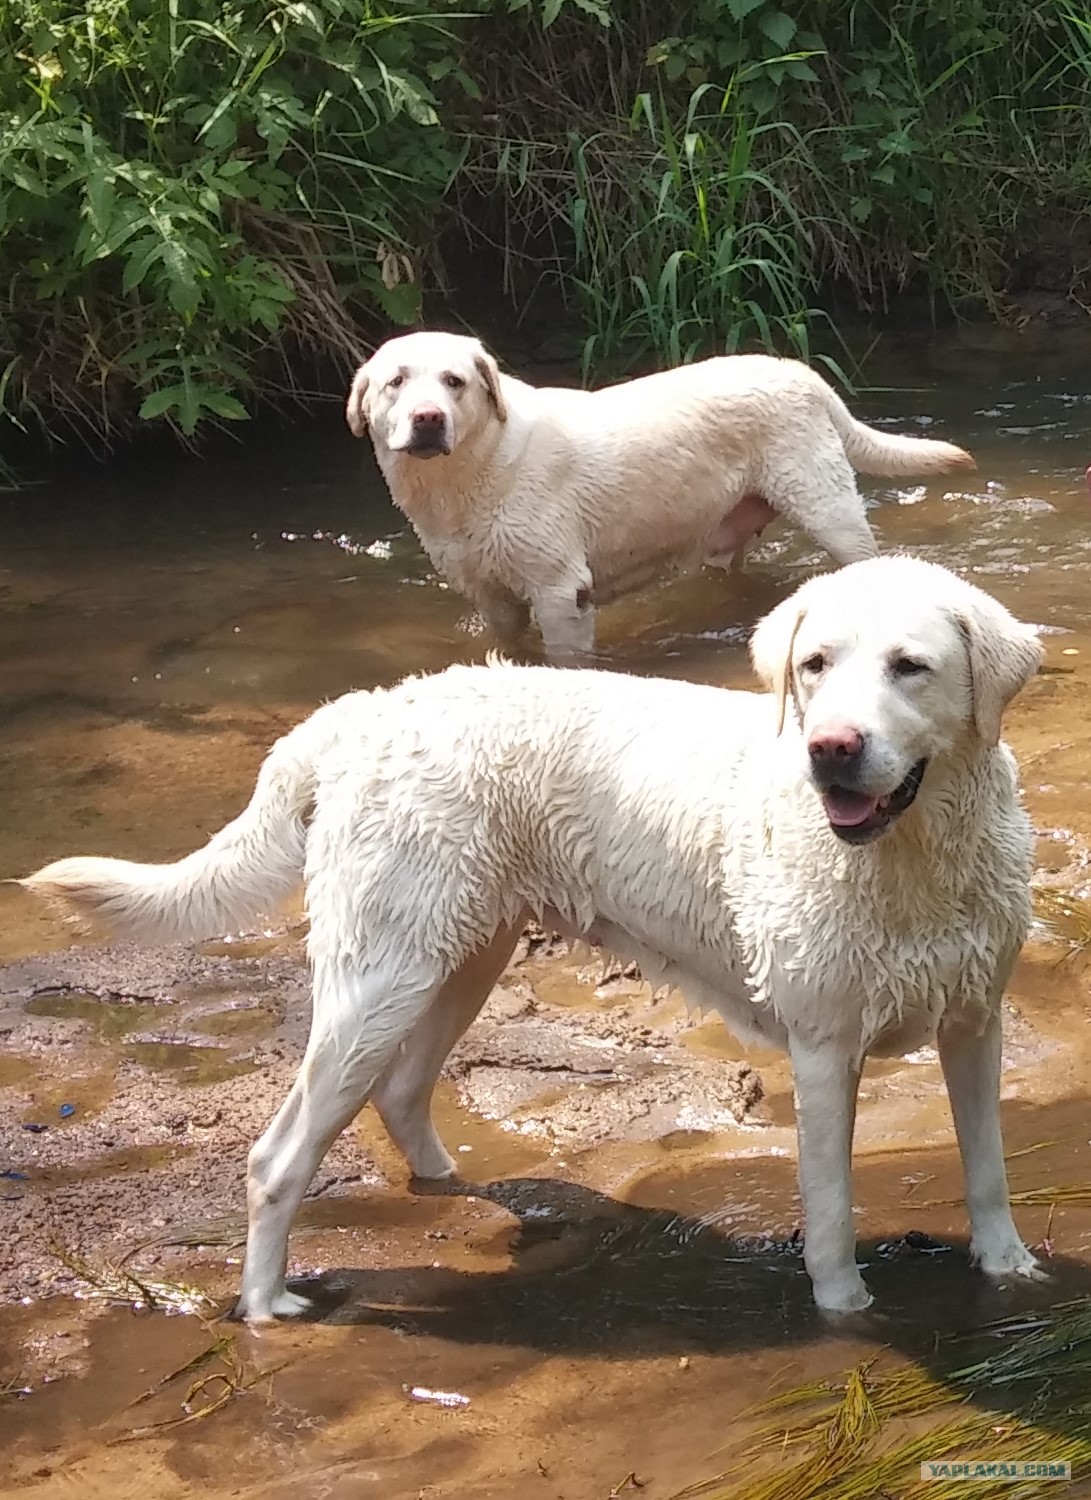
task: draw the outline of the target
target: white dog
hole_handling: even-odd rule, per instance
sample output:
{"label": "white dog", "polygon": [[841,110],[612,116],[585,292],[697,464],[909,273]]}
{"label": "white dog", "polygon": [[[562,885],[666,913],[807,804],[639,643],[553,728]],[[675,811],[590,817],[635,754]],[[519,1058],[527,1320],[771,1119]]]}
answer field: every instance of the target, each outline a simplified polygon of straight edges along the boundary
{"label": "white dog", "polygon": [[757,627],[752,654],[771,695],[605,673],[507,665],[462,666],[385,691],[352,693],[323,707],[272,747],[247,810],[199,851],[162,867],[98,858],[61,859],[24,883],[133,938],[198,940],[236,928],[306,881],[314,987],[312,1037],[292,1092],[249,1158],[249,1239],[238,1310],[252,1321],[302,1312],[308,1302],[285,1288],[288,1230],[326,1149],[370,1097],[415,1175],[438,1179],[455,1169],[431,1122],[430,1099],[444,1060],[504,969],[527,915],[638,960],[645,976],[718,1011],[738,1037],[787,1049],[795,1074],[806,1263],[820,1307],[855,1311],[871,1300],[855,1261],[850,1165],[858,1080],[867,1054],[898,1055],[937,1039],[964,1162],[974,1255],[988,1274],[1036,1274],[1010,1214],[999,1119],[1000,997],[1028,927],[1032,829],[1019,801],[1015,760],[999,738],[1002,709],[1039,665],[1037,637],[991,598],[936,565],[886,556],[808,582]]}
{"label": "white dog", "polygon": [[873,557],[877,550],[852,470],[893,477],[975,467],[970,455],[948,443],[882,434],[856,421],[828,384],[802,363],[755,355],[711,359],[592,392],[531,386],[504,374],[475,338],[424,331],[389,340],[357,371],[347,403],[347,423],[358,438],[368,431],[394,501],[408,517],[437,570],[474,603],[503,642],[514,644],[532,613],[552,658],[593,650],[594,607],[665,576],[709,563],[727,567],[777,514],[798,526],[842,564]]}

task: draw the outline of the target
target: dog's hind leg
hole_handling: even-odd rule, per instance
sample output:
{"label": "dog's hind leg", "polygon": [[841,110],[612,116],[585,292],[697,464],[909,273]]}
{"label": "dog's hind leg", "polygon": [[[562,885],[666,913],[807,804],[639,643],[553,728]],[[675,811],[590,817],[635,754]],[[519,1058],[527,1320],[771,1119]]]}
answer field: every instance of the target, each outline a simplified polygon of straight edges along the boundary
{"label": "dog's hind leg", "polygon": [[477,1015],[510,958],[521,927],[502,926],[488,945],[472,955],[443,983],[403,1044],[372,1094],[371,1100],[395,1146],[402,1152],[414,1178],[440,1179],[454,1175],[457,1166],[443,1145],[431,1118],[431,1102],[436,1082],[449,1052]]}
{"label": "dog's hind leg", "polygon": [[352,968],[341,957],[316,963],[311,1037],[297,1079],[276,1117],[250,1153],[248,1168],[249,1232],[237,1315],[253,1323],[301,1313],[309,1306],[307,1300],[288,1291],[285,1284],[288,1234],[308,1185],[330,1145],[361,1109],[400,1046],[442,988],[446,975],[422,961],[396,968],[393,960],[380,966]]}
{"label": "dog's hind leg", "polygon": [[799,523],[811,539],[823,547],[840,566],[878,556],[878,545],[863,512],[862,501],[861,506],[859,515],[847,506],[840,513]]}
{"label": "dog's hind leg", "polygon": [[858,491],[854,472],[838,445],[836,451],[819,445],[804,455],[767,463],[761,490],[778,513],[825,549],[840,566],[878,555],[878,545],[867,518],[864,502]]}

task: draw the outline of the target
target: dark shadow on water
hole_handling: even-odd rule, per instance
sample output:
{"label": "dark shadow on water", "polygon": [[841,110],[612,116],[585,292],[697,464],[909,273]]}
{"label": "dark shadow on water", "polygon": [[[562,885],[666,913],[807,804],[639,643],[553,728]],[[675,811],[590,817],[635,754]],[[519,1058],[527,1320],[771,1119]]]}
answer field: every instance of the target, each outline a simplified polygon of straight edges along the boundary
{"label": "dark shadow on water", "polygon": [[626,1205],[591,1189],[552,1179],[524,1178],[455,1188],[501,1205],[516,1216],[511,1267],[499,1273],[416,1267],[365,1271],[341,1268],[293,1286],[315,1299],[315,1318],[331,1324],[376,1325],[465,1344],[517,1345],[544,1352],[631,1359],[697,1352],[733,1354],[805,1345],[835,1336],[887,1346],[913,1359],[935,1366],[937,1337],[972,1331],[998,1319],[1091,1294],[1091,1266],[1059,1258],[1049,1262],[1049,1280],[995,1285],[971,1265],[965,1240],[864,1241],[857,1254],[876,1304],[864,1314],[829,1318],[815,1308],[799,1244],[728,1236],[707,1220]]}

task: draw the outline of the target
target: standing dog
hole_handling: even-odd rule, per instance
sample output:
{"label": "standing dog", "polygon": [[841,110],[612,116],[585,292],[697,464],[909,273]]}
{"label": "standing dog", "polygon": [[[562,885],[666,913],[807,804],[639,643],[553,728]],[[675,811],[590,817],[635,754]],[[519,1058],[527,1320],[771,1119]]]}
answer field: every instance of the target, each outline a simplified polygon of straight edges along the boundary
{"label": "standing dog", "polygon": [[753,638],[754,665],[773,692],[760,694],[608,673],[506,665],[459,667],[385,691],[355,692],[323,707],[272,747],[247,810],[200,850],[169,866],[75,857],[45,867],[24,883],[133,938],[198,940],[233,929],[306,881],[314,982],[312,1035],[293,1090],[249,1158],[249,1233],[239,1311],[252,1321],[300,1313],[309,1304],[284,1285],[289,1228],[322,1155],[370,1097],[415,1175],[440,1179],[455,1169],[431,1122],[430,1099],[444,1061],[506,965],[527,915],[638,960],[645,975],[717,1010],[739,1038],[786,1049],[794,1065],[807,1268],[821,1308],[856,1311],[871,1301],[855,1260],[850,1166],[858,1081],[866,1055],[903,1055],[937,1038],[965,1169],[973,1253],[987,1274],[1037,1274],[1010,1215],[999,1115],[1002,992],[1028,928],[1032,842],[1011,753],[999,740],[1002,709],[1039,666],[1038,639],[990,597],[937,566],[901,557],[882,557],[810,581],[764,619]]}
{"label": "standing dog", "polygon": [[347,423],[358,438],[369,432],[388,487],[438,570],[474,603],[503,642],[514,643],[533,614],[549,656],[557,658],[594,649],[594,607],[665,576],[709,563],[727,567],[777,514],[799,527],[843,564],[874,556],[877,550],[852,470],[893,477],[974,468],[972,457],[949,443],[882,434],[856,421],[829,385],[802,363],[756,355],[712,359],[594,391],[533,387],[504,374],[475,338],[424,331],[388,341],[357,372],[347,401]]}

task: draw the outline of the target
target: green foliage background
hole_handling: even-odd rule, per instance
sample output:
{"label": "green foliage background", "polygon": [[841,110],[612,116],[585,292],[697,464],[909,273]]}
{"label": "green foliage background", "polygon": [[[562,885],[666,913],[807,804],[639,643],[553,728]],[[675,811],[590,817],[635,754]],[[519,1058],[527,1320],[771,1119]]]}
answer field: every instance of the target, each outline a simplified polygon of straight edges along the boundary
{"label": "green foliage background", "polygon": [[419,319],[422,287],[441,286],[443,237],[462,232],[501,289],[521,297],[545,279],[567,297],[588,367],[623,354],[674,362],[755,342],[810,355],[811,332],[832,284],[872,312],[911,282],[950,304],[1003,312],[1007,257],[1048,225],[1086,211],[1091,193],[1091,16],[1063,0],[805,0],[693,0],[667,8],[656,0],[187,0],[7,0],[0,12],[0,410],[13,421],[104,432],[159,418],[192,435],[203,421],[240,421],[263,393],[299,393],[299,370],[348,369],[387,328]]}

